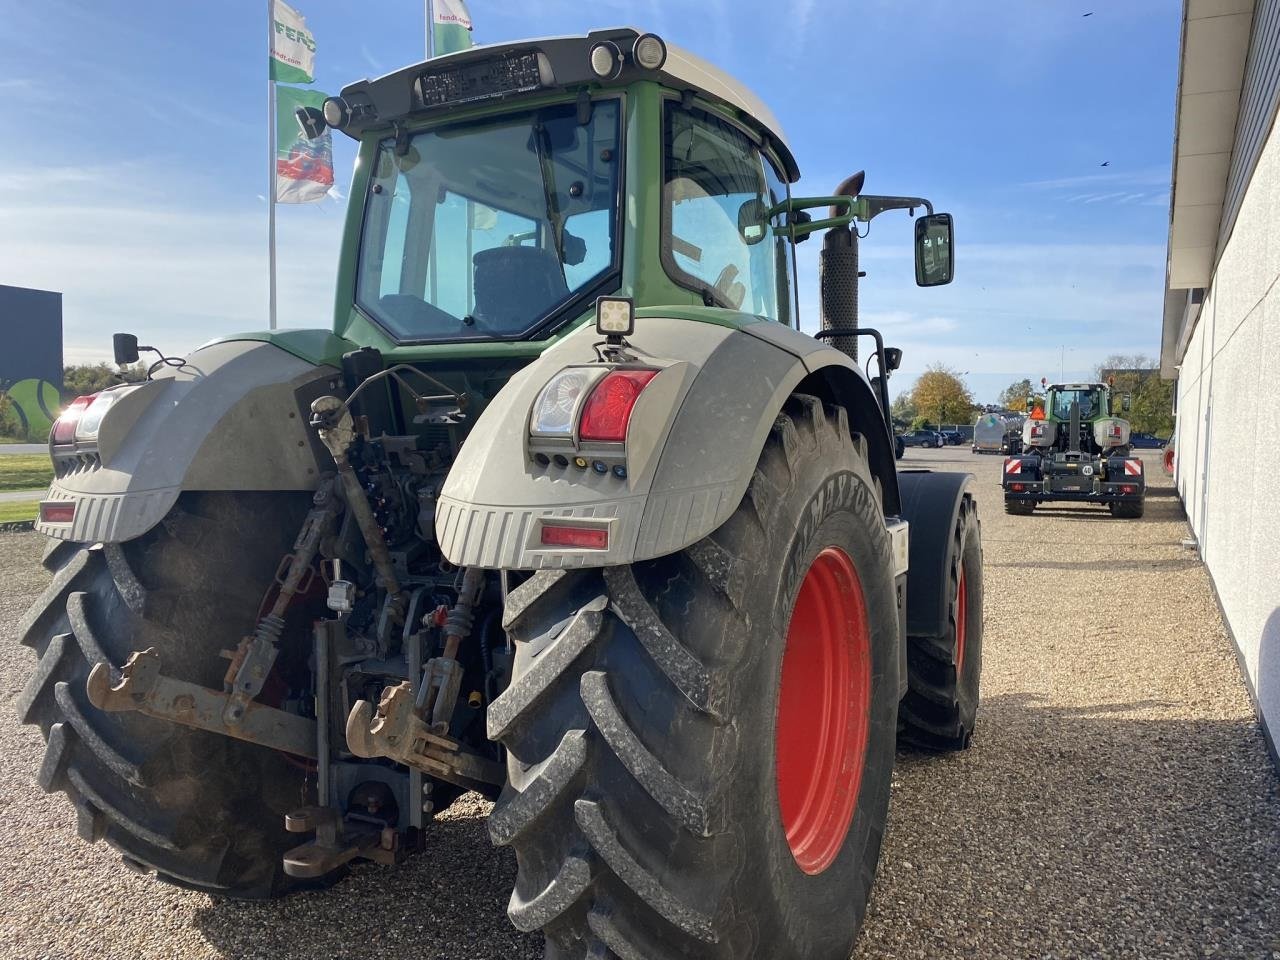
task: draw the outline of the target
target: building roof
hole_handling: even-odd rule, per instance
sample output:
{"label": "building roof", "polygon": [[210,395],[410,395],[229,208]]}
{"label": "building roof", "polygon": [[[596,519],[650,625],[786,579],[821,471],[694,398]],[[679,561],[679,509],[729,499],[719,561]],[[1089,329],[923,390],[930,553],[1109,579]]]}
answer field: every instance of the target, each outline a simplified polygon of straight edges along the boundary
{"label": "building roof", "polygon": [[1173,377],[1197,317],[1203,290],[1209,285],[1216,262],[1253,19],[1254,0],[1184,0],[1174,148],[1161,361],[1162,376]]}

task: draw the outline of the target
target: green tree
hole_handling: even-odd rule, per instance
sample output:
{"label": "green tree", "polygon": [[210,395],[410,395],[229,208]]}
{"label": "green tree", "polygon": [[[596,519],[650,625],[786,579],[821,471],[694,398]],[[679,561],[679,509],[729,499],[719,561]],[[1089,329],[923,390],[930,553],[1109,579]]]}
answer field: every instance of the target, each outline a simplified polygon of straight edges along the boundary
{"label": "green tree", "polygon": [[135,382],[145,379],[147,366],[140,362],[132,366],[118,367],[105,363],[64,366],[63,381],[63,396],[69,400],[79,396],[89,395],[123,382]]}
{"label": "green tree", "polygon": [[912,401],[910,394],[905,392],[899,394],[893,401],[891,405],[891,417],[897,423],[904,425],[909,424],[919,415]]}
{"label": "green tree", "polygon": [[[1167,437],[1172,433],[1174,419],[1172,410],[1175,382],[1161,379],[1156,361],[1142,354],[1127,355],[1117,354],[1107,357],[1094,371],[1099,382],[1110,382],[1116,399],[1113,413],[1128,420],[1133,430]],[[1125,413],[1120,406],[1120,399],[1125,394],[1131,395],[1131,409]]]}
{"label": "green tree", "polygon": [[998,395],[998,403],[1004,408],[1011,411],[1022,412],[1026,411],[1027,398],[1033,395],[1034,389],[1029,377],[1013,382]]}
{"label": "green tree", "polygon": [[975,407],[971,393],[958,372],[942,364],[933,364],[918,379],[910,396],[919,416],[927,417],[932,423],[940,426],[945,423],[968,423],[972,417]]}

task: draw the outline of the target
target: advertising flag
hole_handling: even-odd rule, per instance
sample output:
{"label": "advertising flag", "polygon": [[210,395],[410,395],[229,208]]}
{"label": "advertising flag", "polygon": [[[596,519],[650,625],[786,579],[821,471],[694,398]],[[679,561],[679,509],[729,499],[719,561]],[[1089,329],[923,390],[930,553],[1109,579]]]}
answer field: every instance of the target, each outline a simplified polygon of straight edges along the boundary
{"label": "advertising flag", "polygon": [[270,47],[270,80],[287,83],[311,83],[314,79],[314,68],[315,44],[313,35],[306,25],[305,18],[282,0],[272,0],[272,7]]}
{"label": "advertising flag", "polygon": [[434,0],[433,15],[434,57],[467,49],[472,46],[472,21],[464,0]]}
{"label": "advertising flag", "polygon": [[295,119],[295,110],[299,107],[321,107],[327,95],[319,91],[279,86],[276,89],[276,201],[282,203],[304,203],[322,200],[334,183],[331,131],[327,129],[320,137],[313,140],[306,138]]}

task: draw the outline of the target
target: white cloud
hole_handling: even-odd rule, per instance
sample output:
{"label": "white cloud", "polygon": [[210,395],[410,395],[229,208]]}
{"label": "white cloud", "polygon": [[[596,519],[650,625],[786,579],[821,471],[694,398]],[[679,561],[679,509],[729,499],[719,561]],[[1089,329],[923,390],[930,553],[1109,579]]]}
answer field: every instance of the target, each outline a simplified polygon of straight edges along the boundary
{"label": "white cloud", "polygon": [[[219,335],[267,327],[267,251],[265,210],[255,203],[216,206],[192,200],[179,185],[163,182],[153,170],[126,171],[107,188],[100,171],[55,170],[58,191],[24,192],[23,185],[45,181],[50,171],[18,168],[7,171],[0,183],[0,212],[7,227],[0,235],[0,282],[63,292],[65,354],[71,360],[108,359],[111,333],[126,330],[176,353]],[[327,216],[313,207],[281,208],[278,212],[278,297],[280,326],[331,327],[333,294],[342,217]]]}

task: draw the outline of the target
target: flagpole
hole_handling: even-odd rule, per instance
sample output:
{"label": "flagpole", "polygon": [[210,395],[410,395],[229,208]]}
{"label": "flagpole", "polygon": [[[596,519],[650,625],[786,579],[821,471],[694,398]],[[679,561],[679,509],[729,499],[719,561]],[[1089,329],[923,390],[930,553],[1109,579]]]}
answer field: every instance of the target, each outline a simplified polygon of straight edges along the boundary
{"label": "flagpole", "polygon": [[274,31],[273,0],[267,0],[268,38],[268,138],[269,172],[267,197],[269,214],[268,220],[269,274],[269,329],[275,330],[277,326],[276,236],[276,109],[275,84],[271,77],[272,47]]}
{"label": "flagpole", "polygon": [[434,19],[433,0],[424,0],[425,32],[425,59],[431,59],[434,53]]}

